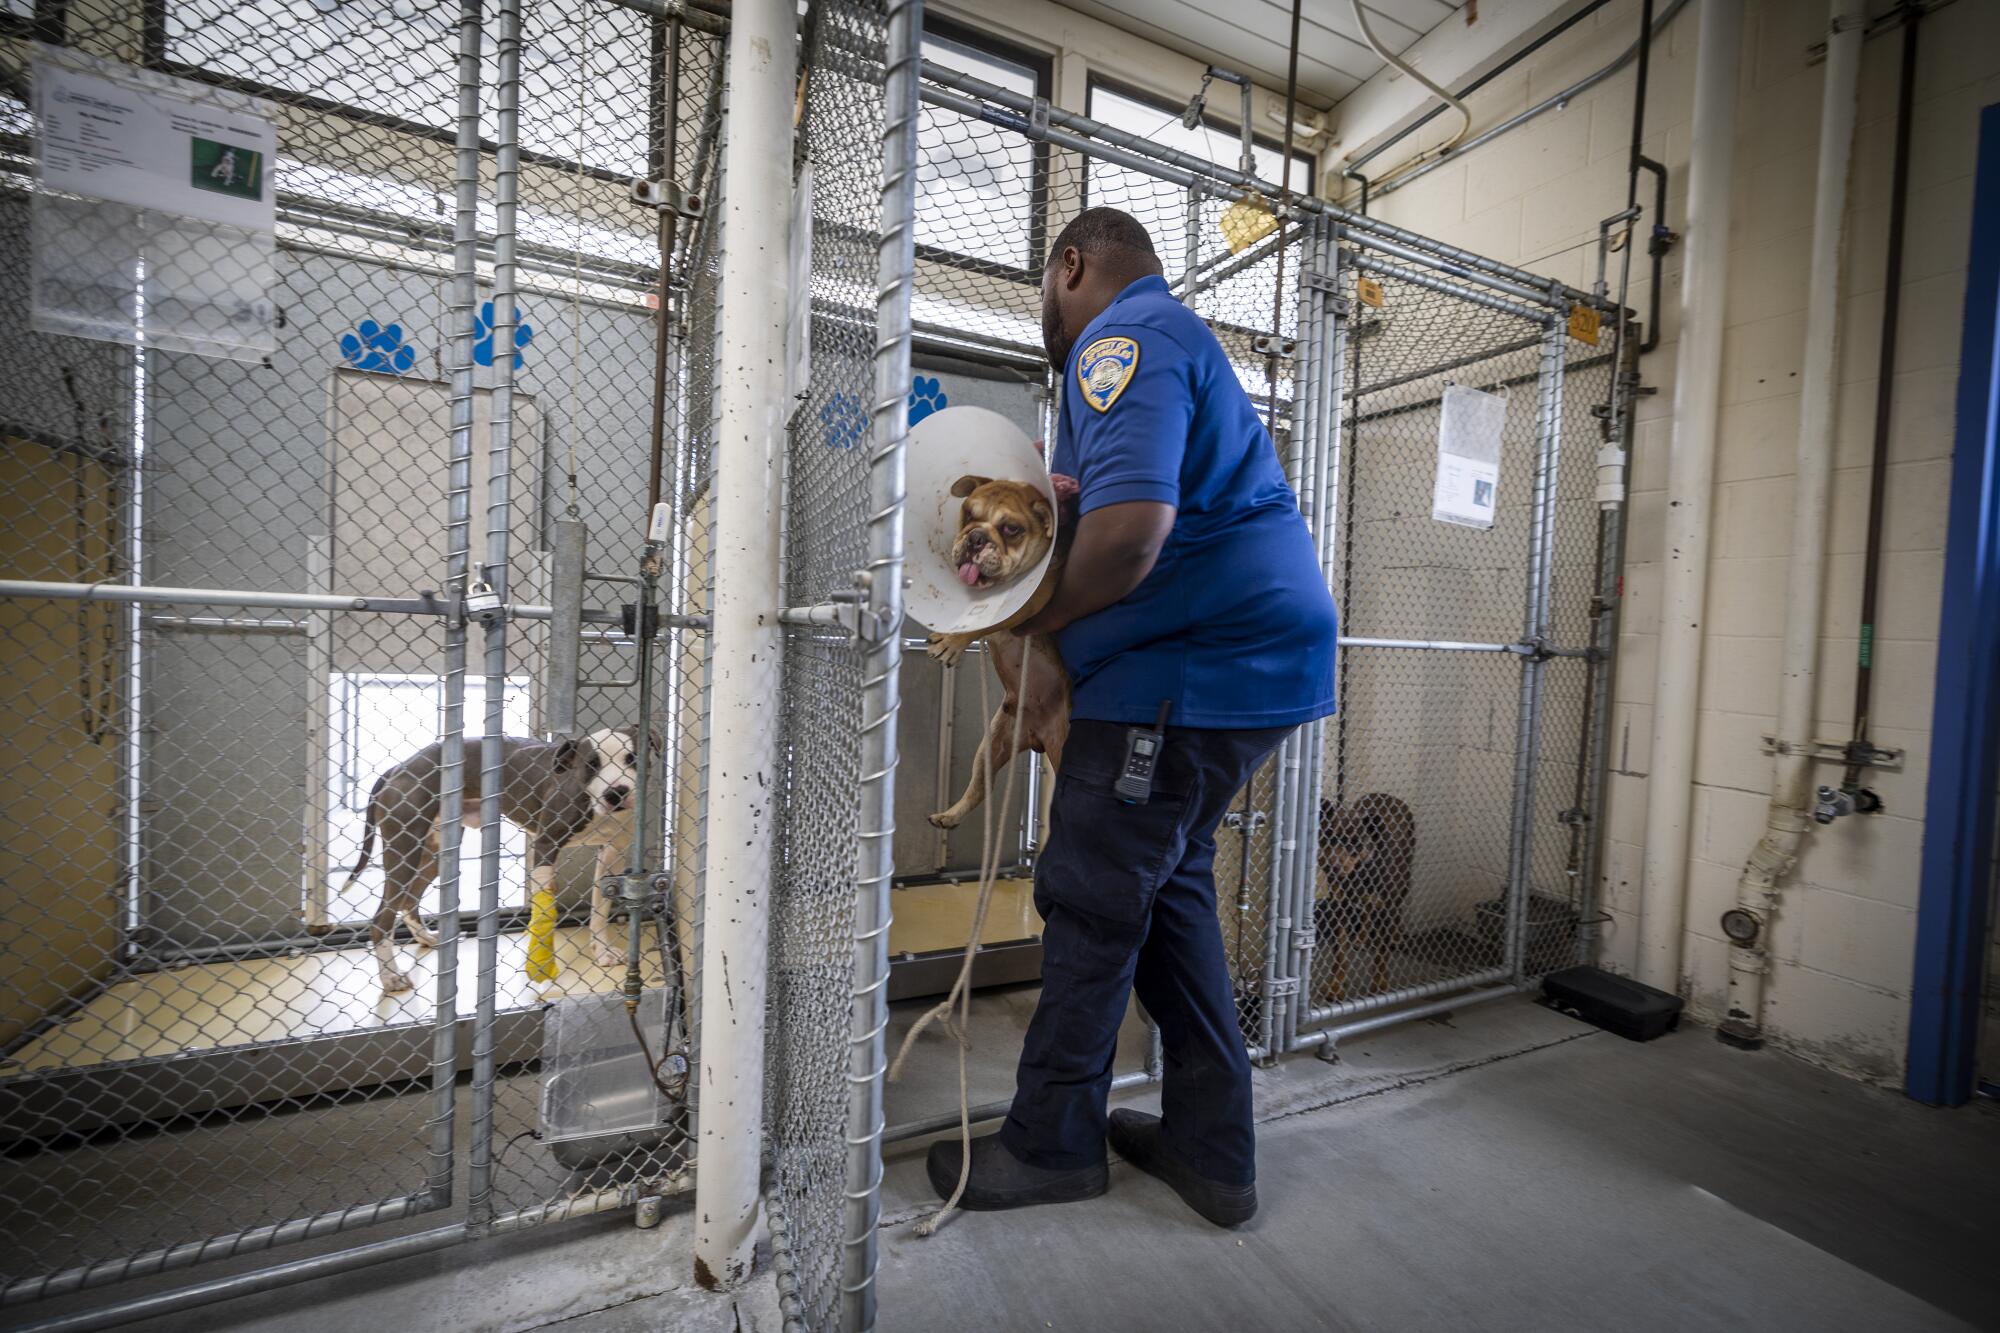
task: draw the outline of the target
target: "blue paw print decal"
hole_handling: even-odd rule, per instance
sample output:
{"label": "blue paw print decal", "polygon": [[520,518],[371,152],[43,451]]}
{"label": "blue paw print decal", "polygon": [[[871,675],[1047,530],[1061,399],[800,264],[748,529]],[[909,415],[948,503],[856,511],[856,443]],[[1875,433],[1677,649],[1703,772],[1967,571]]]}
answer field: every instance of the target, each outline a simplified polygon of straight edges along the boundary
{"label": "blue paw print decal", "polygon": [[362,320],[354,331],[342,335],[339,340],[339,347],[347,364],[361,371],[394,375],[406,373],[413,368],[416,358],[415,349],[404,343],[402,328],[396,323],[381,325],[373,320]]}
{"label": "blue paw print decal", "polygon": [[831,448],[850,449],[864,437],[868,427],[868,419],[859,397],[842,392],[835,392],[821,408],[819,415],[824,428],[827,446]]}
{"label": "blue paw print decal", "polygon": [[[495,309],[493,301],[487,301],[480,307],[475,322],[474,360],[481,366],[493,366],[495,355]],[[523,321],[520,310],[517,306],[513,311],[514,324],[513,339],[514,343],[513,366],[518,369],[524,364],[524,357],[519,349],[526,347],[533,339],[533,327]]]}
{"label": "blue paw print decal", "polygon": [[948,406],[948,399],[938,379],[919,375],[914,378],[909,400],[908,425],[913,426],[934,412]]}

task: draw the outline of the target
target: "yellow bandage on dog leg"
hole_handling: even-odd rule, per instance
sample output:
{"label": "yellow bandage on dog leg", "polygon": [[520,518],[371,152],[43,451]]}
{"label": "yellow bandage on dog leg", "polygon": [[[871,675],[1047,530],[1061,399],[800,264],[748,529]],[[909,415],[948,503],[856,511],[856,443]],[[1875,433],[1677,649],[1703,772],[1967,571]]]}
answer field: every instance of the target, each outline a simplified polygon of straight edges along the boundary
{"label": "yellow bandage on dog leg", "polygon": [[555,979],[561,971],[555,957],[554,937],[557,915],[555,892],[552,887],[537,887],[530,893],[530,919],[528,927],[528,945],[525,963],[525,973],[530,981],[543,982]]}

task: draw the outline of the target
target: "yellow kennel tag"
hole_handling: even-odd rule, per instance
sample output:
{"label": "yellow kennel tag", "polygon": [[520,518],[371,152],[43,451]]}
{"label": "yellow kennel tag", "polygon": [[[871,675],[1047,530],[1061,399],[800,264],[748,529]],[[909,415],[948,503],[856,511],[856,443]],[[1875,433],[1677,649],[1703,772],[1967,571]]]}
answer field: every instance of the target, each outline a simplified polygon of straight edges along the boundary
{"label": "yellow kennel tag", "polygon": [[1238,254],[1277,229],[1278,221],[1269,205],[1260,194],[1253,192],[1233,203],[1222,215],[1218,224],[1224,239],[1232,254]]}
{"label": "yellow kennel tag", "polygon": [[1136,371],[1140,350],[1137,341],[1128,337],[1114,336],[1099,339],[1084,348],[1077,360],[1077,375],[1081,391],[1087,403],[1099,413],[1107,412],[1128,385]]}
{"label": "yellow kennel tag", "polygon": [[1579,304],[1572,307],[1568,321],[1568,332],[1571,337],[1593,346],[1598,345],[1601,316],[1596,309]]}
{"label": "yellow kennel tag", "polygon": [[1361,303],[1379,309],[1386,304],[1383,289],[1379,281],[1366,276],[1358,276],[1356,284],[1356,295]]}

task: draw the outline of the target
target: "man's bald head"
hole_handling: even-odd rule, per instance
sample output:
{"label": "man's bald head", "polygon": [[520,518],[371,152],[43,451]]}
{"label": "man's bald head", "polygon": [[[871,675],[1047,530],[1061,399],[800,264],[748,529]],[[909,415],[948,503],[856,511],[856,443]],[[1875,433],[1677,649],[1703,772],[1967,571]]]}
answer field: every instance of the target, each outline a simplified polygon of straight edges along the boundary
{"label": "man's bald head", "polygon": [[1078,334],[1131,282],[1164,272],[1148,233],[1139,221],[1121,210],[1096,206],[1080,213],[1059,232],[1046,261],[1042,283],[1044,343],[1052,365],[1063,366]]}

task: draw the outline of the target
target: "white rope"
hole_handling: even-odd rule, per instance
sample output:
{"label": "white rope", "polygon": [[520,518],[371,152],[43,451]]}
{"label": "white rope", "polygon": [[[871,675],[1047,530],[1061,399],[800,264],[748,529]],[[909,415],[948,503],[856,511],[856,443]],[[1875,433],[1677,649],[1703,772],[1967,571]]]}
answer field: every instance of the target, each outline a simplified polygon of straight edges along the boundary
{"label": "white rope", "polygon": [[[942,1018],[945,1030],[957,1040],[960,1124],[962,1154],[958,1183],[941,1208],[915,1227],[917,1236],[930,1237],[956,1209],[969,1181],[971,1145],[968,1069],[971,972],[983,933],[998,870],[996,823],[1004,827],[1015,785],[1015,758],[1019,753],[1027,704],[1033,647],[1028,638],[1020,638],[1022,653],[1013,731],[1005,784],[996,818],[992,799],[993,765],[991,731],[981,749],[987,799],[983,803],[983,822],[979,890],[972,926],[958,976],[945,999],[925,1014],[906,1035],[887,1077],[895,1082],[917,1038],[933,1021]],[[987,672],[980,670],[981,716],[991,718]],[[955,1004],[960,1012],[955,1020],[950,1014]]]}

